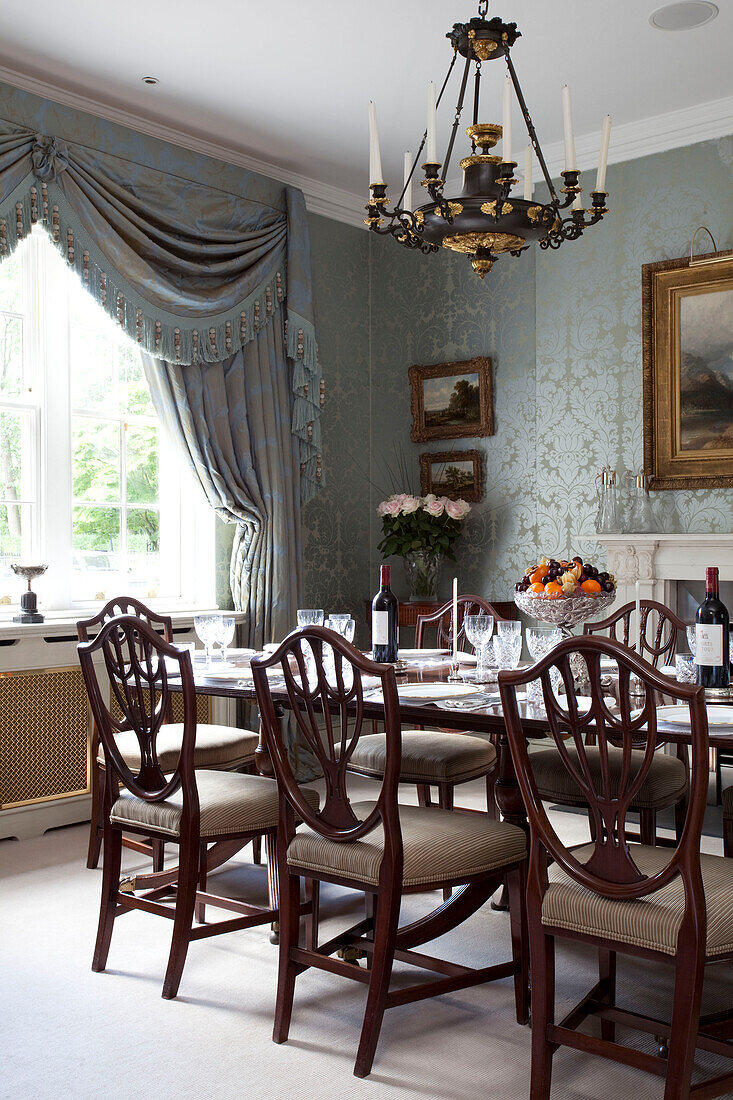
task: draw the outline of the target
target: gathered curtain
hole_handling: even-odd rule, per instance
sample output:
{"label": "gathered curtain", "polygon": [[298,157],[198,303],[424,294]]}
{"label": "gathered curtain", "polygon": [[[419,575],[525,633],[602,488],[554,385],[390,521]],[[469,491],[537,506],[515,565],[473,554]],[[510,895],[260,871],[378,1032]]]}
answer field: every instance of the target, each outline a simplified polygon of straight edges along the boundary
{"label": "gathered curtain", "polygon": [[322,484],[320,417],[324,388],[317,357],[309,238],[302,192],[292,187],[271,188],[272,204],[189,178],[189,173],[169,172],[0,118],[0,261],[9,256],[35,223],[42,224],[65,259],[95,299],[140,347],[156,409],[219,516],[237,525],[231,564],[231,582],[235,608],[248,611],[248,643],[258,646],[292,627],[299,592],[300,508]]}

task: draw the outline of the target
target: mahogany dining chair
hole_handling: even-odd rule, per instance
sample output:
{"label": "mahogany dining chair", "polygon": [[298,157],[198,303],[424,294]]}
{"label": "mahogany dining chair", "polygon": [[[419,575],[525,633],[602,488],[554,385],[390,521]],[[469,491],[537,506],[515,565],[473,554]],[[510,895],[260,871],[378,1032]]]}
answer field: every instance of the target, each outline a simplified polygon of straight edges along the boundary
{"label": "mahogany dining chair", "polygon": [[[617,640],[588,636],[565,639],[547,656],[528,670],[499,673],[500,694],[516,773],[529,821],[531,840],[527,895],[532,983],[532,1033],[531,1100],[549,1100],[554,1055],[561,1046],[615,1060],[664,1078],[664,1100],[731,1095],[733,1072],[723,1073],[691,1087],[695,1047],[733,1059],[733,1013],[728,1011],[704,1018],[699,1014],[706,963],[733,960],[733,861],[699,852],[708,785],[708,728],[703,687],[673,683]],[[682,835],[675,850],[629,842],[625,818],[652,769],[659,740],[656,706],[659,693],[673,696],[689,708],[693,775]],[[570,850],[559,836],[544,807],[522,726],[516,691],[532,681],[540,681],[550,734],[569,782],[583,794],[592,842]],[[619,953],[673,967],[674,989],[670,1022],[651,1018],[637,1001],[628,1011],[616,1002],[616,961]],[[555,1022],[555,943],[564,939],[583,943],[598,950],[599,981],[559,1024]],[[616,1024],[668,1040],[658,1056],[616,1041]],[[601,657],[611,657],[619,668],[619,707],[609,708],[601,681]],[[569,659],[577,654],[587,662],[591,703],[579,707]],[[578,1029],[591,1016],[600,1018],[600,1037]],[[567,694],[556,695],[551,672],[558,671]],[[638,677],[643,695],[630,696],[630,677]],[[592,757],[587,736],[592,730],[595,753]]]}
{"label": "mahogany dining chair", "polygon": [[[393,666],[371,662],[335,632],[314,625],[291,633],[271,656],[253,658],[252,669],[264,734],[277,780],[280,804],[277,847],[280,885],[280,945],[277,1001],[273,1038],[278,1044],[288,1039],[296,978],[312,966],[367,984],[367,1001],[354,1072],[359,1078],[370,1074],[385,1009],[504,977],[514,977],[517,1021],[527,1021],[527,983],[524,905],[525,832],[484,814],[454,813],[435,807],[398,805],[398,790],[401,774],[401,735],[397,686]],[[509,894],[512,956],[506,963],[474,969],[412,950],[460,925],[506,880]],[[324,881],[365,892],[367,918],[319,946],[317,927],[304,946],[299,933],[300,878],[315,879],[314,904],[318,897],[318,883]],[[364,721],[363,676],[377,678],[384,698],[386,762],[377,797],[374,801],[353,802],[349,796],[350,764],[361,738]],[[322,807],[316,811],[307,804],[292,768],[267,673],[278,672],[301,735],[322,768],[326,792]],[[462,886],[432,913],[410,925],[398,927],[402,895]],[[437,973],[435,980],[389,990],[394,959]],[[343,947],[367,952],[367,970],[332,956]],[[296,831],[296,814],[304,823]]]}
{"label": "mahogany dining chair", "polygon": [[[279,911],[206,893],[208,845],[230,845],[232,854],[256,836],[274,837],[278,823],[278,798],[276,782],[265,777],[219,770],[195,769],[196,695],[190,654],[166,642],[138,615],[113,616],[92,640],[77,646],[92,713],[105,754],[105,783],[103,795],[104,851],[100,914],[92,970],[105,970],[115,918],[131,908],[173,918],[173,935],[162,995],[167,999],[176,997],[190,941],[277,921]],[[163,884],[136,894],[134,878],[123,891],[120,876],[123,832],[179,845],[179,859],[173,883],[166,872]],[[169,744],[165,749],[165,762],[158,750],[158,738],[165,733],[165,719],[171,704],[168,676],[180,676],[184,708],[180,749],[174,761]],[[240,916],[193,928],[194,917],[206,904],[232,911]],[[138,743],[140,764],[131,768],[118,742],[121,729],[129,731]],[[318,793],[304,789],[301,800],[311,813],[318,809]],[[175,903],[165,905],[160,899],[173,891]]]}

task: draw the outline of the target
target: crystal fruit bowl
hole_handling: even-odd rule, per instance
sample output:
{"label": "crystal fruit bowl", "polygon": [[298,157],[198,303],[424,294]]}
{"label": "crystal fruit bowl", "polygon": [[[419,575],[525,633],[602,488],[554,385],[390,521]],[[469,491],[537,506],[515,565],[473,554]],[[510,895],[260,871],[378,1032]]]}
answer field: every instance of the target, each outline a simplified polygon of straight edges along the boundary
{"label": "crystal fruit bowl", "polygon": [[568,634],[572,627],[584,622],[601,617],[611,606],[615,600],[617,593],[613,592],[590,595],[580,593],[568,596],[549,597],[527,591],[514,593],[515,602],[520,611],[542,622],[561,627]]}

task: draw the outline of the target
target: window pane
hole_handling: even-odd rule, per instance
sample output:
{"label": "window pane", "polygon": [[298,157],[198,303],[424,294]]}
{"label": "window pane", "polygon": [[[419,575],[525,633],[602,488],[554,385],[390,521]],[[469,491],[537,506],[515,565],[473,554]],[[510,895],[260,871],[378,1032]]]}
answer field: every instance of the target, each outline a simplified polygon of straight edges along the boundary
{"label": "window pane", "polygon": [[6,409],[0,409],[0,500],[12,501],[19,500],[32,500],[34,496],[33,482],[34,458],[32,423],[32,414],[27,411],[13,411]]}
{"label": "window pane", "polygon": [[120,455],[119,426],[117,422],[86,417],[74,417],[72,422],[73,492],[75,498],[87,501],[120,501]]}
{"label": "window pane", "polygon": [[23,323],[21,318],[15,317],[0,313],[0,395],[16,397],[20,396],[23,384],[23,351],[22,347]]}
{"label": "window pane", "polygon": [[[72,509],[73,521],[73,531],[74,567],[98,570],[107,570],[118,565],[118,554],[120,542],[120,508],[111,507],[77,506]],[[81,551],[95,552],[87,554]]]}
{"label": "window pane", "polygon": [[26,559],[26,565],[32,554],[32,505],[0,503],[0,598],[10,594],[11,587],[14,594],[13,603],[17,602],[20,590],[17,586],[22,583],[11,571],[8,564],[10,560]]}
{"label": "window pane", "polygon": [[23,313],[25,309],[24,292],[24,284],[22,274],[22,258],[26,251],[26,244],[21,244],[10,258],[3,260],[0,264],[0,309],[10,312]]}
{"label": "window pane", "polygon": [[128,426],[125,436],[126,444],[127,500],[132,503],[158,503],[159,485],[158,431],[155,427],[137,426]]}
{"label": "window pane", "polygon": [[160,529],[159,513],[153,509],[130,509],[127,514],[128,571],[130,582],[130,590],[140,591],[149,596],[159,595],[161,590]]}
{"label": "window pane", "polygon": [[118,354],[120,399],[122,407],[132,414],[155,417],[155,412],[145,377],[139,348],[131,342],[126,340],[119,345]]}
{"label": "window pane", "polygon": [[117,412],[119,406],[116,381],[115,353],[117,342],[114,325],[88,293],[75,281],[69,293],[70,305],[70,359],[72,408],[92,409],[103,405],[106,411]]}

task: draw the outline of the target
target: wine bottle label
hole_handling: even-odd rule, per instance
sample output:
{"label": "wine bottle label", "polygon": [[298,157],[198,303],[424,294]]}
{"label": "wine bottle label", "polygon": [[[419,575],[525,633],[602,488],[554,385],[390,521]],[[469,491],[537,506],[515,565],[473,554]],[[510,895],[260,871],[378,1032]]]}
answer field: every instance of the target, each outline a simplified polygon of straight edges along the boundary
{"label": "wine bottle label", "polygon": [[723,624],[705,624],[697,623],[696,628],[696,645],[695,664],[706,666],[723,666]]}
{"label": "wine bottle label", "polygon": [[372,645],[385,645],[389,644],[389,637],[388,622],[389,616],[387,611],[372,611]]}

